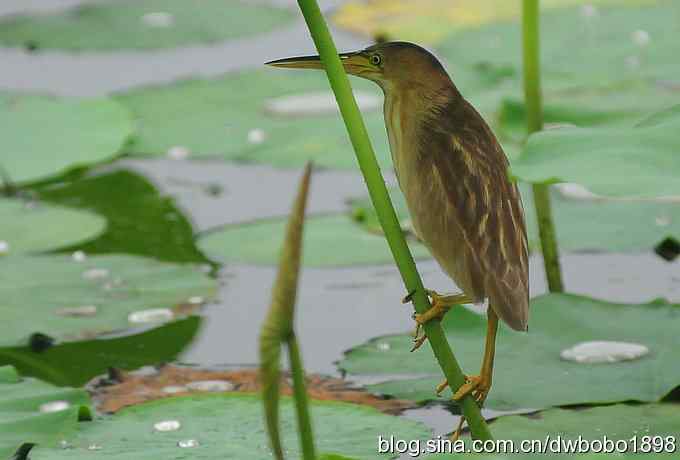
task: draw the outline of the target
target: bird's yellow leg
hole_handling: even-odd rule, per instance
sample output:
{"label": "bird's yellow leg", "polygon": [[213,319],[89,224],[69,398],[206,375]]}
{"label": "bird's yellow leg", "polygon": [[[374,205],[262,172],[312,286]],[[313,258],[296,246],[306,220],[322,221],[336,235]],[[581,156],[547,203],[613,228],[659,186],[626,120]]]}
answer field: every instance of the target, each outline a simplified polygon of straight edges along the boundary
{"label": "bird's yellow leg", "polygon": [[491,388],[495,353],[495,344],[498,327],[498,317],[490,306],[487,313],[488,321],[484,355],[480,374],[475,376],[466,376],[466,382],[453,394],[453,399],[458,401],[467,395],[472,394],[475,399],[479,404],[483,404]]}
{"label": "bird's yellow leg", "polygon": [[[425,335],[420,336],[420,331],[423,324],[433,320],[441,320],[448,311],[454,306],[461,304],[474,302],[468,296],[463,293],[445,295],[441,295],[434,291],[430,290],[426,291],[431,300],[431,308],[422,314],[414,314],[414,319],[417,323],[414,335],[414,346],[411,351],[415,351],[427,340]],[[402,301],[404,303],[410,302],[413,292],[405,297]]]}
{"label": "bird's yellow leg", "polygon": [[[466,376],[466,381],[454,394],[452,399],[459,401],[464,397],[471,393],[478,404],[482,405],[487,397],[491,387],[495,352],[495,343],[498,327],[498,317],[493,310],[489,306],[487,317],[487,332],[485,342],[485,350],[480,375],[474,376]],[[458,426],[451,436],[451,440],[454,441],[460,437],[465,418],[461,416]],[[436,387],[436,393],[439,394],[445,390],[448,386],[448,382],[445,380]]]}

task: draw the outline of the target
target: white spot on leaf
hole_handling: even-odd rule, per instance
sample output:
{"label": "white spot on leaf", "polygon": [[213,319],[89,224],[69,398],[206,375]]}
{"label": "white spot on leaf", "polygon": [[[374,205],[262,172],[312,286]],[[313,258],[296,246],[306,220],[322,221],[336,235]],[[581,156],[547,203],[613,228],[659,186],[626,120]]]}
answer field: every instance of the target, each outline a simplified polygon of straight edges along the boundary
{"label": "white spot on leaf", "polygon": [[134,312],[129,314],[128,321],[133,324],[158,323],[172,320],[174,316],[173,312],[166,308],[158,308],[156,309],[151,309]]}
{"label": "white spot on leaf", "polygon": [[176,431],[181,428],[181,423],[177,420],[167,420],[159,422],[154,424],[154,430],[161,432],[165,432]]}
{"label": "white spot on leaf", "polygon": [[[271,99],[265,103],[265,111],[270,114],[274,115],[289,116],[309,116],[329,114],[334,114],[339,112],[335,97],[331,91],[326,92],[317,92],[285,96]],[[358,106],[363,111],[370,111],[378,109],[381,105],[381,98],[372,93],[357,91],[355,95]]]}
{"label": "white spot on leaf", "polygon": [[595,364],[600,363],[613,363],[638,359],[648,354],[649,350],[646,346],[635,343],[612,341],[590,341],[579,343],[561,352],[560,357],[565,360],[581,363]]}

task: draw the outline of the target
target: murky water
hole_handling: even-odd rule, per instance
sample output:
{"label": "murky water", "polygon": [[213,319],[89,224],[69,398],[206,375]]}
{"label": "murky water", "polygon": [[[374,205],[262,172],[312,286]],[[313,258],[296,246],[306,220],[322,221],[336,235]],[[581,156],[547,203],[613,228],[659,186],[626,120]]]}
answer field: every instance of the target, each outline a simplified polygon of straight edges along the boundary
{"label": "murky water", "polygon": [[[37,90],[63,95],[87,96],[104,94],[142,85],[161,83],[191,76],[211,76],[238,69],[260,66],[264,61],[285,55],[314,52],[303,21],[299,20],[290,25],[267,34],[210,46],[196,46],[152,52],[81,53],[75,54],[59,52],[30,53],[15,49],[0,49],[0,89]],[[347,349],[379,335],[401,333],[413,327],[410,308],[400,303],[404,289],[396,268],[390,265],[355,268],[303,269],[298,300],[297,329],[306,368],[311,372],[337,373],[334,364]],[[287,214],[299,177],[298,170],[279,170],[266,166],[238,165],[215,161],[194,161],[163,159],[122,159],[104,169],[132,169],[145,175],[165,194],[172,197],[199,232],[222,225]],[[275,268],[264,266],[226,265],[219,274],[222,284],[217,301],[203,309],[206,320],[197,339],[181,357],[182,362],[203,365],[252,366],[257,363],[257,336],[269,302],[269,290],[275,277]],[[561,258],[568,292],[621,302],[644,302],[660,297],[680,302],[680,261],[668,263],[651,253],[639,254],[566,254]],[[318,171],[313,178],[309,214],[345,211],[347,198],[366,194],[362,178],[357,172]],[[428,423],[438,435],[452,430],[456,417],[442,407],[434,406],[407,412],[405,416]],[[26,11],[36,11],[76,4],[77,0],[2,0],[0,15]],[[428,287],[444,292],[455,290],[452,284],[433,261],[421,261],[418,265]],[[531,258],[531,293],[536,296],[546,291],[540,257]],[[339,49],[352,49],[367,45],[364,39],[334,30]],[[277,0],[277,4],[292,5],[292,0]],[[324,2],[328,9],[340,2]],[[393,183],[393,176],[388,173],[388,182]]]}

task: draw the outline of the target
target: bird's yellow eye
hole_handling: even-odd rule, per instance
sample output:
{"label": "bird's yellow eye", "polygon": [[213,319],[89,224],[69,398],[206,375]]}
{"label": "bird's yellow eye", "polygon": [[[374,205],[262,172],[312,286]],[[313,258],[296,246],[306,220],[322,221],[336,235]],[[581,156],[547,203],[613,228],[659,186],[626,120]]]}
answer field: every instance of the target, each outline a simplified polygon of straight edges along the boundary
{"label": "bird's yellow eye", "polygon": [[381,63],[381,59],[380,55],[376,54],[375,54],[370,57],[370,62],[375,66],[379,66]]}

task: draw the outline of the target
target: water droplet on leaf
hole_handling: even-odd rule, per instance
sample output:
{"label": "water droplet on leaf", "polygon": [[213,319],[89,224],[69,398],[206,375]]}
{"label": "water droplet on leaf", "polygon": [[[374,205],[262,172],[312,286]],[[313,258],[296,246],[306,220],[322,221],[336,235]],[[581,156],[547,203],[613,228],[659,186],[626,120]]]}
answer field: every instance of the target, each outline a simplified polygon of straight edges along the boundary
{"label": "water droplet on leaf", "polygon": [[176,431],[181,428],[181,423],[176,420],[167,420],[159,422],[154,424],[154,429],[159,432],[165,432]]}
{"label": "water droplet on leaf", "polygon": [[175,317],[172,311],[166,308],[158,308],[156,309],[151,309],[134,312],[128,315],[128,321],[133,324],[156,323],[170,321]]}
{"label": "water droplet on leaf", "polygon": [[670,216],[664,215],[662,216],[657,216],[655,220],[656,225],[662,227],[664,227],[670,225],[671,221],[671,220]]}
{"label": "water droplet on leaf", "polygon": [[169,148],[166,154],[169,158],[176,160],[183,160],[189,157],[190,153],[189,149],[185,147],[181,146],[176,146]]}
{"label": "water droplet on leaf", "polygon": [[[331,114],[335,114],[339,111],[335,97],[332,92],[326,91],[284,96],[271,99],[265,103],[265,111],[272,115],[293,116],[309,116]],[[365,111],[377,110],[382,104],[381,99],[372,93],[357,91],[354,94],[360,110]]]}
{"label": "water droplet on leaf", "polygon": [[88,450],[93,451],[101,450],[102,448],[102,446],[98,444],[94,443],[93,443],[88,446]]}
{"label": "water droplet on leaf", "polygon": [[178,441],[177,446],[181,448],[194,448],[199,446],[200,445],[197,440],[191,439],[187,439],[189,440],[182,440]]}
{"label": "water droplet on leaf", "polygon": [[159,28],[166,28],[172,26],[174,23],[174,16],[167,12],[153,12],[142,15],[142,22],[146,25],[150,27]]}
{"label": "water droplet on leaf", "polygon": [[565,360],[581,363],[595,364],[598,363],[613,363],[638,359],[648,354],[649,350],[646,346],[635,343],[611,341],[590,341],[579,343],[561,352],[560,357]]}
{"label": "water droplet on leaf", "polygon": [[252,144],[260,144],[264,142],[266,138],[266,134],[265,134],[264,130],[257,128],[253,129],[251,129],[248,133],[247,138],[249,143]]}
{"label": "water droplet on leaf", "polygon": [[107,269],[96,268],[92,268],[83,272],[82,275],[83,278],[89,280],[103,279],[109,276],[109,270]]}
{"label": "water droplet on leaf", "polygon": [[0,240],[0,255],[6,255],[9,251],[10,247],[8,242],[3,240]]}
{"label": "water droplet on leaf", "polygon": [[48,402],[40,405],[39,410],[41,413],[50,413],[59,412],[67,409],[70,407],[70,403],[67,401],[59,400]]}
{"label": "water droplet on leaf", "polygon": [[76,262],[84,262],[87,258],[87,254],[83,251],[79,250],[72,253],[72,259]]}
{"label": "water droplet on leaf", "polygon": [[582,16],[583,17],[587,19],[593,18],[597,16],[598,16],[599,13],[597,9],[594,5],[590,4],[587,4],[582,6],[580,11]]}
{"label": "water droplet on leaf", "polygon": [[376,346],[379,351],[389,351],[391,348],[390,344],[386,342],[378,342]]}
{"label": "water droplet on leaf", "polygon": [[641,47],[648,45],[651,40],[649,33],[647,31],[639,29],[639,30],[634,31],[631,35],[632,42]]}

